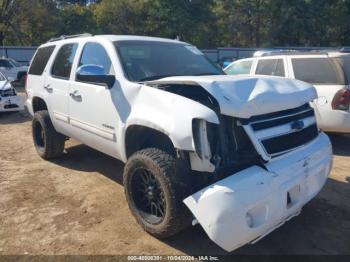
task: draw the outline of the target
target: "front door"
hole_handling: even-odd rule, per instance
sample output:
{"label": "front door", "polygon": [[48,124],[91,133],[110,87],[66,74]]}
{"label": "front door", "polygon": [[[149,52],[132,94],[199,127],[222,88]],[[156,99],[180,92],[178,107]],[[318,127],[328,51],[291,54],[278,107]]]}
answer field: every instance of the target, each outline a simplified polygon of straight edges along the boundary
{"label": "front door", "polygon": [[[113,101],[110,89],[103,85],[76,81],[71,85],[69,102],[70,112],[70,123],[74,132],[80,136],[75,138],[98,150],[110,155],[117,157],[116,134],[118,129],[119,117],[115,104]],[[105,49],[101,44],[94,42],[87,42],[83,48],[76,70],[81,66],[86,65],[97,65],[104,68],[105,74],[111,75],[115,75],[111,60]]]}

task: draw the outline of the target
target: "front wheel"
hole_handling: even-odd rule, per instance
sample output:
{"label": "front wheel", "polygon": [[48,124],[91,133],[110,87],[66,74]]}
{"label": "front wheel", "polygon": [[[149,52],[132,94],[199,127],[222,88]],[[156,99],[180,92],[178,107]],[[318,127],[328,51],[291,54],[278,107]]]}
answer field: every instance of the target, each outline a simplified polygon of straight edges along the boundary
{"label": "front wheel", "polygon": [[51,121],[48,111],[44,110],[43,111],[39,111],[35,113],[32,121],[32,129],[33,139],[36,150],[40,157],[44,159],[51,159],[59,156],[63,153],[65,142],[65,136],[57,132],[54,128]]}
{"label": "front wheel", "polygon": [[130,157],[124,169],[124,185],[127,202],[132,213],[140,225],[149,233],[159,238],[164,238],[176,234],[190,224],[190,213],[182,202],[183,198],[183,191],[176,179],[176,162],[174,157],[163,151],[155,148],[149,148],[137,152]]}

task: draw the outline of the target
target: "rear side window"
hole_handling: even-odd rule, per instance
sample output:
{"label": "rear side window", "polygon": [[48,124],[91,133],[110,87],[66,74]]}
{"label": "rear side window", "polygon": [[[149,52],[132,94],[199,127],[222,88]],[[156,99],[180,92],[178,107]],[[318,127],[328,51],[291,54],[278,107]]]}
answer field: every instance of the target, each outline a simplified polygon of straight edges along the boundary
{"label": "rear side window", "polygon": [[78,45],[79,44],[66,44],[61,47],[57,54],[54,62],[52,68],[51,72],[52,76],[59,78],[68,79],[69,79],[71,71],[72,65]]}
{"label": "rear side window", "polygon": [[279,76],[284,77],[285,75],[285,71],[284,66],[283,59],[262,59],[264,60],[259,60],[258,63],[255,74],[260,75],[266,75]]}
{"label": "rear side window", "polygon": [[243,74],[250,74],[251,67],[253,62],[252,60],[248,61],[243,61],[234,63],[228,67],[224,70],[226,74],[232,75]]}
{"label": "rear side window", "polygon": [[49,46],[45,47],[39,48],[30,66],[28,74],[35,75],[40,75],[42,74],[51,55],[55,47],[56,46]]}
{"label": "rear side window", "polygon": [[345,84],[344,74],[341,69],[336,67],[338,66],[329,58],[293,58],[292,62],[294,73],[295,78],[299,80],[313,84],[325,85],[330,84],[341,85]]}

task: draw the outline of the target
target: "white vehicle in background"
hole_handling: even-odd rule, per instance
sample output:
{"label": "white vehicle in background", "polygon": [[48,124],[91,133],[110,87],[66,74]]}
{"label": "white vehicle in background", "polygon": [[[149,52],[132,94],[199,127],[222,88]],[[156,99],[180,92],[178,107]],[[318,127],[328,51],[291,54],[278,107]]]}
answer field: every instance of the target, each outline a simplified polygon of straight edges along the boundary
{"label": "white vehicle in background", "polygon": [[20,96],[17,95],[15,88],[11,85],[11,80],[13,79],[7,79],[0,71],[0,114],[1,112],[5,112],[18,111],[23,110],[23,101]]}
{"label": "white vehicle in background", "polygon": [[25,79],[27,74],[28,68],[28,66],[24,66],[20,64],[12,58],[0,57],[0,72],[1,72],[8,78],[10,78],[22,84],[23,86],[25,83]]}
{"label": "white vehicle in background", "polygon": [[179,41],[150,37],[105,35],[101,36],[84,35],[63,37],[49,41],[39,47],[31,63],[26,84],[28,110],[33,115],[32,128],[34,146],[42,159],[51,159],[63,153],[66,139],[70,137],[124,162],[123,184],[129,208],[137,221],[148,233],[160,238],[169,237],[190,225],[199,223],[211,239],[225,250],[230,251],[261,238],[293,217],[299,214],[303,206],[319,192],[325,183],[330,172],[332,160],[332,149],[328,137],[317,128],[314,112],[308,103],[316,98],[316,90],[309,84],[295,80],[262,76],[233,78],[211,63],[195,46]]}
{"label": "white vehicle in background", "polygon": [[286,77],[300,80],[312,84],[316,89],[318,98],[313,101],[312,105],[315,110],[318,124],[321,129],[327,132],[350,133],[350,91],[349,87],[350,63],[350,54],[335,53],[319,52],[289,51],[257,51],[254,57],[238,60],[228,66],[223,70],[230,75],[264,75]]}

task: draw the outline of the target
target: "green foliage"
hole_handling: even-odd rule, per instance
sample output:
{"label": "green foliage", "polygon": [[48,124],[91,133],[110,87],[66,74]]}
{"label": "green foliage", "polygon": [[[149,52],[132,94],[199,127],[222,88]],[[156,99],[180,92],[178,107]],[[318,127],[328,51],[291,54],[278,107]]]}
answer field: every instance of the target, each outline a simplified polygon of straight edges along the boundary
{"label": "green foliage", "polygon": [[48,40],[49,38],[63,34],[76,34],[85,32],[107,34],[131,34],[155,36],[171,38],[178,37],[182,40],[192,43],[202,48],[207,48],[219,46],[233,46],[256,47],[308,45],[313,46],[339,46],[350,45],[350,0],[201,0],[101,0],[88,6],[86,0],[0,0],[0,43],[3,37],[5,45],[37,45]]}

